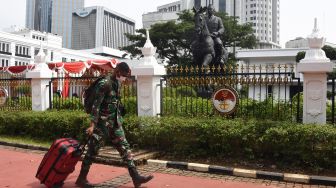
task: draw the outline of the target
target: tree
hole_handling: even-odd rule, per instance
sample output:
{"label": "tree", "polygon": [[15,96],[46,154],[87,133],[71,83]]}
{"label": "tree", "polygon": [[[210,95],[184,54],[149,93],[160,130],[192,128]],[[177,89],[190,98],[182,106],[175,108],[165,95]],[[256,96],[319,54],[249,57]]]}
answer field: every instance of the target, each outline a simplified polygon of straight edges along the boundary
{"label": "tree", "polygon": [[[177,22],[171,21],[163,23],[158,23],[151,26],[150,33],[151,42],[157,47],[157,52],[160,58],[165,59],[165,58],[169,59],[169,65],[178,64],[190,64],[192,61],[191,44],[194,37],[194,13],[188,10],[186,10],[178,14],[179,18]],[[216,15],[222,18],[225,29],[225,35],[221,37],[225,47],[232,47],[235,43],[237,47],[248,48],[253,48],[256,44],[257,41],[253,33],[254,33],[250,24],[239,25],[237,21],[232,17],[226,15],[228,14],[219,13]],[[141,56],[141,52],[140,48],[144,46],[146,40],[145,35],[145,29],[138,29],[134,35],[126,34],[126,36],[132,43],[131,45],[121,48],[132,54],[133,57],[137,57]]]}
{"label": "tree", "polygon": [[331,60],[336,60],[336,49],[328,45],[326,45],[322,48],[325,52],[327,57]]}
{"label": "tree", "polygon": [[299,54],[296,55],[296,62],[300,62],[300,60],[302,60],[305,56],[305,51],[301,51],[297,53]]}

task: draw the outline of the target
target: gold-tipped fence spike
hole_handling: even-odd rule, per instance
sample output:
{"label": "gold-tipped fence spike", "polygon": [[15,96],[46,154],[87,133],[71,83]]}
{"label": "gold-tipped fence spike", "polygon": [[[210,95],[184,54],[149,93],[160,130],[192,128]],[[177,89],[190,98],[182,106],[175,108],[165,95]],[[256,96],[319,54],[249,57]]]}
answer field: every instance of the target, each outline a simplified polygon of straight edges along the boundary
{"label": "gold-tipped fence spike", "polygon": [[200,68],[199,68],[198,64],[195,68],[195,72],[198,73]]}
{"label": "gold-tipped fence spike", "polygon": [[201,72],[204,72],[205,69],[203,64],[201,67]]}
{"label": "gold-tipped fence spike", "polygon": [[188,66],[185,67],[185,72],[188,73],[189,73],[190,70]]}
{"label": "gold-tipped fence spike", "polygon": [[193,73],[194,73],[194,69],[195,70],[193,66],[190,67],[190,72]]}
{"label": "gold-tipped fence spike", "polygon": [[177,66],[174,68],[174,72],[177,73],[179,69]]}
{"label": "gold-tipped fence spike", "polygon": [[179,70],[181,74],[182,72],[183,74],[184,68],[182,66],[181,66]]}
{"label": "gold-tipped fence spike", "polygon": [[221,66],[219,64],[217,67],[217,72],[220,72],[221,68]]}

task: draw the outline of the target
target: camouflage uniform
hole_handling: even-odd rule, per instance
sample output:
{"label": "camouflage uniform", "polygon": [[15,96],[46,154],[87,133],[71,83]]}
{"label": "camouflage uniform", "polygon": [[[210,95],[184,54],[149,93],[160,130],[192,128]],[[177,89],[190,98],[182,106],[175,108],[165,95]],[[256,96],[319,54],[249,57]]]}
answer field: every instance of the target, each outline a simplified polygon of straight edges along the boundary
{"label": "camouflage uniform", "polygon": [[120,99],[120,84],[117,80],[110,77],[111,78],[105,78],[99,81],[95,88],[96,96],[92,109],[92,113],[90,115],[91,119],[95,124],[93,134],[88,144],[88,149],[83,161],[82,166],[82,170],[89,170],[93,160],[98,154],[99,149],[103,146],[105,141],[110,141],[117,150],[122,158],[129,168],[135,167],[130,148],[130,146],[125,137],[124,131],[122,127],[123,120],[118,109],[118,102]]}

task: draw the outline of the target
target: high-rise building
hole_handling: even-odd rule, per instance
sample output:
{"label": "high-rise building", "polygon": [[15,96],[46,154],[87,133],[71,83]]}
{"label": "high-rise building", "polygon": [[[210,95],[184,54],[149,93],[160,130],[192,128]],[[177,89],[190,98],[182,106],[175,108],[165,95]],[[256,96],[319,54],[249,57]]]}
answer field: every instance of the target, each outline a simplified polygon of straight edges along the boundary
{"label": "high-rise building", "polygon": [[72,12],[77,9],[80,9],[84,7],[84,0],[27,0],[26,9],[26,27],[35,30],[44,32],[50,32],[59,35],[63,37],[63,47],[70,48],[71,46],[71,40]]}
{"label": "high-rise building", "polygon": [[259,42],[258,45],[259,48],[279,48],[280,39],[279,32],[280,34],[279,22],[280,24],[279,17],[279,0],[250,0],[244,2],[242,14],[243,23],[252,23],[252,26],[255,32],[255,35]]}
{"label": "high-rise building", "polygon": [[191,9],[194,7],[198,8],[201,6],[206,6],[211,4],[215,7],[216,11],[223,12],[227,13],[230,16],[235,16],[238,22],[242,24],[247,23],[251,23],[254,30],[255,35],[259,41],[257,48],[280,48],[280,39],[279,32],[280,34],[279,19],[279,0],[181,0],[175,2],[164,5],[158,7],[156,12],[152,12],[143,14],[142,19],[144,28],[150,28],[150,26],[156,23],[174,20],[178,19],[177,13],[187,9]]}
{"label": "high-rise building", "polygon": [[51,32],[51,26],[52,4],[52,0],[27,0],[26,7],[26,26],[27,28],[43,32]]}
{"label": "high-rise building", "polygon": [[105,47],[117,49],[121,47],[127,46],[131,44],[125,35],[127,33],[134,34],[135,30],[135,21],[125,16],[101,6],[94,6],[85,8],[75,11],[72,15],[72,48],[77,50],[84,49],[92,49],[96,48]]}

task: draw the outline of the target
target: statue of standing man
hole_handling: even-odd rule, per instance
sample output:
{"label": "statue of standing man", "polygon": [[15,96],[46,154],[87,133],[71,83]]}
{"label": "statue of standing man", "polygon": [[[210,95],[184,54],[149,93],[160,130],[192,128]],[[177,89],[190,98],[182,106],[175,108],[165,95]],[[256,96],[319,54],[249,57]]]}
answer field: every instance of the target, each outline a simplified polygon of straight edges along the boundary
{"label": "statue of standing man", "polygon": [[215,10],[212,4],[210,4],[207,9],[207,17],[206,21],[208,29],[212,38],[214,41],[216,54],[215,61],[216,64],[224,64],[227,59],[227,53],[225,49],[224,48],[223,43],[220,38],[221,35],[224,34],[224,27],[221,18],[214,15],[215,11]]}

